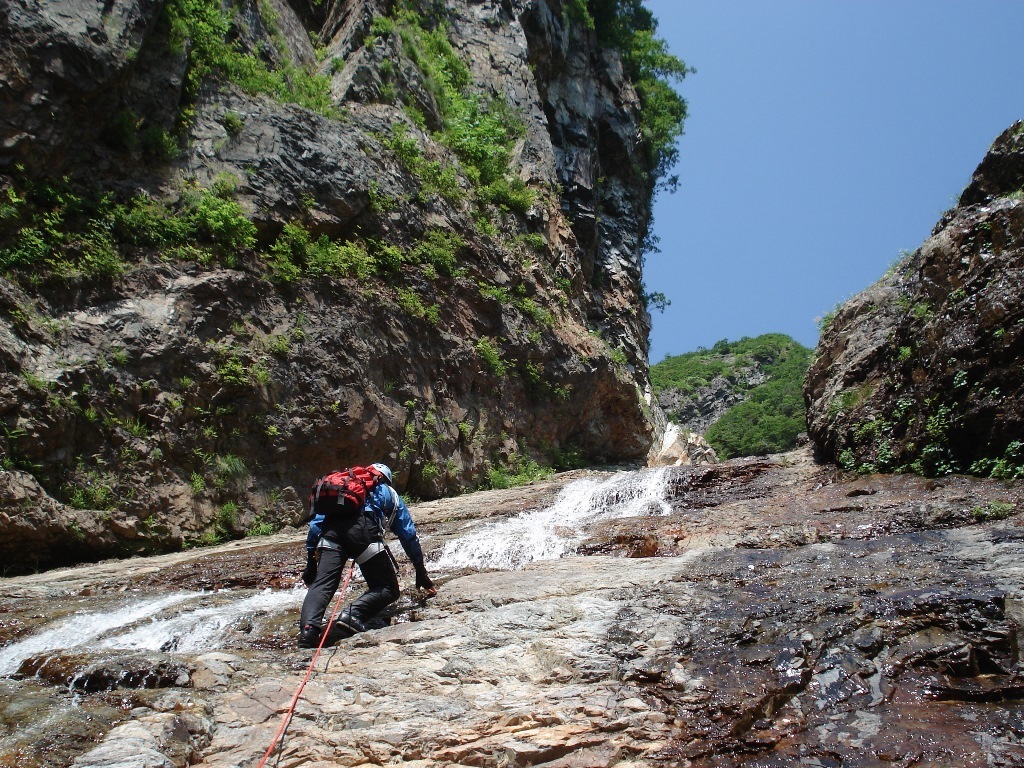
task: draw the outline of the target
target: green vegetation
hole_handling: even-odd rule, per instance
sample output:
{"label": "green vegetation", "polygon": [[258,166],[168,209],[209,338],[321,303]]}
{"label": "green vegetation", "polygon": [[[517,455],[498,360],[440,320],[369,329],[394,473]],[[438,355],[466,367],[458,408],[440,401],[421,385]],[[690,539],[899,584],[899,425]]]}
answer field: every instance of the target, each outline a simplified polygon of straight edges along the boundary
{"label": "green vegetation", "polygon": [[0,469],[7,470],[19,469],[30,472],[35,470],[36,466],[23,455],[20,443],[28,437],[27,431],[20,427],[11,428],[0,421],[0,430],[6,444],[3,453],[0,457]]}
{"label": "green vegetation", "polygon": [[195,187],[186,188],[176,206],[165,204],[140,195],[119,203],[112,194],[93,199],[73,191],[68,181],[64,179],[45,183],[27,182],[8,188],[8,197],[18,201],[8,207],[0,233],[0,271],[33,284],[43,280],[112,279],[124,272],[137,246],[159,249],[167,259],[195,260],[205,265],[218,261],[233,267],[241,250],[254,248],[256,229],[236,201],[227,198],[234,189],[222,180],[216,191]]}
{"label": "green vegetation", "polygon": [[547,248],[547,241],[545,237],[538,233],[520,233],[515,239],[527,246],[536,250],[543,250]]}
{"label": "green vegetation", "polygon": [[[374,37],[398,34],[406,54],[420,69],[424,85],[438,104],[443,127],[433,138],[451,149],[461,161],[462,169],[481,203],[494,205],[506,210],[525,212],[535,201],[534,193],[510,171],[512,151],[516,141],[525,134],[525,124],[504,100],[496,95],[487,96],[472,92],[470,70],[454,50],[448,38],[448,28],[442,23],[430,29],[422,16],[411,10],[398,10],[393,17],[376,17],[370,31]],[[454,170],[424,157],[418,141],[403,124],[397,124],[385,145],[395,153],[405,168],[419,177],[423,185],[421,194],[438,194],[453,202],[460,200],[463,193]],[[414,117],[414,122],[420,126],[423,121]]]}
{"label": "green vegetation", "polygon": [[409,314],[420,319],[425,319],[432,325],[437,325],[440,319],[440,308],[438,304],[427,305],[414,290],[403,288],[397,288],[397,301],[399,306]]}
{"label": "green vegetation", "polygon": [[[685,397],[695,395],[718,375],[726,379],[732,391],[744,394],[747,399],[729,410],[707,430],[706,438],[722,458],[784,451],[794,447],[797,435],[805,429],[805,412],[802,395],[802,383],[813,352],[784,334],[767,334],[754,338],[744,338],[735,342],[719,341],[714,347],[668,358],[651,367],[651,377],[656,393],[673,390]],[[760,370],[768,380],[758,385],[748,384],[749,374]]]}
{"label": "green vegetation", "polygon": [[987,503],[987,504],[974,507],[971,511],[972,516],[979,522],[1005,519],[1014,513],[1015,509],[1015,503],[994,500]]}
{"label": "green vegetation", "polygon": [[628,365],[628,360],[626,354],[622,349],[609,347],[608,350],[609,358],[620,367],[624,367]]}
{"label": "green vegetation", "polygon": [[252,523],[246,531],[245,535],[249,537],[268,536],[273,534],[276,530],[273,523],[265,520],[261,517],[256,517]]}
{"label": "green vegetation", "polygon": [[22,371],[22,377],[27,385],[32,389],[39,392],[45,392],[51,389],[53,383],[46,379],[29,371]]}
{"label": "green vegetation", "polygon": [[511,293],[506,287],[498,286],[492,286],[482,282],[478,282],[478,287],[481,295],[495,300],[504,305],[511,303]]}
{"label": "green vegetation", "polygon": [[269,382],[270,374],[259,361],[252,362],[246,359],[243,350],[228,345],[214,344],[214,350],[219,360],[216,375],[221,382],[230,386],[241,387],[261,386]]}
{"label": "green vegetation", "polygon": [[423,156],[422,149],[416,137],[410,134],[407,126],[397,122],[393,127],[391,137],[383,140],[384,146],[393,152],[405,170],[417,177],[421,183],[420,198],[438,195],[454,204],[460,202],[465,195],[459,182],[458,175],[454,168],[435,161],[428,160]]}
{"label": "green vegetation", "polygon": [[572,386],[568,384],[557,386],[547,379],[543,367],[531,361],[520,364],[519,369],[527,391],[534,398],[550,400],[554,399],[566,401],[571,397]]}
{"label": "green vegetation", "polygon": [[823,335],[828,329],[830,327],[842,305],[842,303],[838,303],[823,315],[815,319],[819,330],[819,334]]}
{"label": "green vegetation", "polygon": [[105,143],[115,149],[127,152],[141,151],[145,157],[160,161],[172,160],[180,154],[179,139],[160,125],[149,123],[129,109],[122,109],[116,112],[104,128],[102,138]]}
{"label": "green vegetation", "polygon": [[117,478],[112,472],[102,472],[97,469],[87,470],[81,465],[76,468],[70,481],[65,485],[64,492],[67,504],[76,509],[101,510],[111,510],[115,508],[120,500],[117,490]]}
{"label": "green vegetation", "polygon": [[[951,387],[940,395],[918,399],[911,389],[893,403],[883,404],[881,413],[874,385],[863,385],[846,390],[834,400],[829,410],[831,419],[843,411],[852,412],[870,403],[863,421],[852,423],[839,437],[840,443],[837,447],[839,462],[844,468],[861,473],[886,472],[911,472],[930,477],[962,472],[1008,480],[1024,478],[1024,441],[1011,441],[999,455],[996,448],[983,448],[994,455],[970,461],[978,447],[962,439],[962,419],[964,399],[970,397],[972,388],[967,371],[960,370],[953,375]],[[950,358],[950,366],[957,362]]]}
{"label": "green vegetation", "polygon": [[645,290],[642,294],[642,299],[647,310],[650,311],[653,309],[663,313],[667,307],[671,305],[671,300],[662,292],[651,292]]}
{"label": "green vegetation", "polygon": [[487,473],[487,487],[494,489],[505,489],[544,479],[553,474],[554,470],[548,467],[542,467],[534,460],[518,454],[512,454],[506,464],[492,464]]}
{"label": "green vegetation", "polygon": [[20,273],[33,282],[49,276],[67,280],[82,277],[96,279],[117,277],[125,268],[113,231],[118,221],[117,208],[108,196],[93,203],[74,193],[66,180],[59,180],[47,185],[23,184],[19,190],[9,186],[7,192],[8,202],[3,211],[3,228],[0,232],[0,271],[7,274]]}
{"label": "green vegetation", "polygon": [[284,226],[280,235],[270,249],[271,255],[268,263],[274,276],[282,282],[292,282],[303,276],[320,277],[354,277],[364,279],[376,274],[378,270],[377,262],[364,243],[358,241],[346,242],[334,242],[324,234],[315,240],[301,223],[291,222]]}
{"label": "green vegetation", "polygon": [[[195,274],[194,265],[241,267],[250,277],[260,269],[280,281],[406,275],[415,279],[386,281],[382,288],[392,304],[435,325],[440,321],[441,288],[472,286],[459,266],[471,235],[437,227],[425,229],[419,242],[384,243],[363,239],[354,226],[343,242],[312,229],[314,207],[327,204],[327,192],[304,198],[278,233],[263,219],[260,232],[235,198],[241,179],[225,174],[202,186],[176,173],[158,178],[179,185],[177,200],[167,201],[71,185],[69,180],[29,181],[17,170],[0,190],[0,273],[26,285],[116,280],[142,261],[186,262],[185,266],[157,272]],[[248,318],[227,317],[210,332],[219,345],[205,363],[179,379],[180,393],[167,392],[169,370],[144,383],[135,379],[140,370],[129,349],[107,347],[101,360],[67,362],[88,367],[86,377],[96,393],[72,392],[26,373],[23,393],[57,408],[77,407],[85,438],[104,445],[98,470],[58,476],[54,483],[74,505],[109,509],[129,498],[128,479],[140,477],[157,459],[169,414],[195,462],[172,467],[197,497],[220,508],[210,525],[209,541],[242,531],[237,503],[229,500],[249,475],[244,461],[224,451],[246,451],[249,425],[256,423],[257,437],[278,438],[287,420],[270,423],[264,414],[272,399],[251,397],[234,419],[226,418],[224,399],[209,400],[209,391],[223,391],[240,402],[292,356],[302,329],[290,334]],[[554,255],[542,233],[513,236],[512,214],[527,212],[541,193],[547,205],[555,193],[527,187],[511,166],[516,144],[526,133],[524,122],[497,91],[480,92],[451,43],[438,6],[420,16],[395,4],[394,16],[373,20],[374,36],[393,35],[417,66],[439,107],[440,123],[431,115],[432,141],[417,129],[398,126],[384,142],[422,182],[421,194],[437,194],[463,207],[455,222],[474,216],[494,233],[493,246],[528,270],[553,271]],[[171,159],[179,152],[200,91],[225,83],[334,116],[327,79],[292,63],[279,20],[266,0],[247,6],[211,0],[166,0],[162,25],[183,64],[185,99],[177,131],[124,108],[106,125],[104,141],[152,159]],[[600,35],[620,48],[639,79],[654,78],[641,96],[654,105],[657,79],[682,67],[651,34],[655,29],[649,15],[619,29],[620,2],[611,18],[601,14],[609,3],[593,2],[579,6],[596,19]],[[474,344],[480,367],[497,377],[521,376],[531,396],[570,399],[570,387],[554,387],[541,363],[503,353],[504,339],[482,338]],[[557,318],[534,297],[494,286],[480,288],[522,314],[510,331],[537,341]],[[488,475],[491,486],[503,487],[541,477],[552,471],[516,454]],[[646,121],[643,135],[655,148],[649,171],[668,167],[675,151],[656,142],[677,136],[684,108],[674,129]],[[223,145],[247,131],[246,117],[222,108],[209,116]],[[454,471],[438,448],[433,462],[423,462],[422,478],[450,481]],[[388,212],[409,201],[389,196],[373,184],[368,192],[374,212]],[[490,451],[498,442],[498,436],[464,423],[457,433]],[[415,435],[424,447],[455,438],[426,427]],[[134,466],[123,479],[107,472],[117,457]],[[43,323],[20,309],[23,324],[37,334]],[[443,215],[418,218],[418,228],[445,221]],[[2,466],[20,466],[16,453],[9,449]],[[258,516],[248,529],[250,536],[267,526]],[[125,403],[146,402],[146,409],[128,413]],[[292,299],[302,294],[285,285],[279,295]],[[577,452],[569,451],[564,461],[575,464]],[[378,236],[393,229],[366,227]],[[87,296],[108,296],[114,292],[97,290]],[[625,365],[623,352],[608,353]],[[439,284],[424,287],[423,275]],[[570,292],[568,277],[557,284]]]}
{"label": "green vegetation", "polygon": [[239,505],[233,501],[228,501],[221,505],[218,511],[216,523],[217,533],[226,538],[232,533],[237,521],[239,510]]}
{"label": "green vegetation", "polygon": [[495,342],[487,336],[478,340],[475,346],[476,351],[486,369],[499,378],[503,378],[507,373],[508,368]]}
{"label": "green vegetation", "polygon": [[996,478],[1010,480],[1024,479],[1024,442],[1018,441],[1012,441],[1007,446],[1002,456],[998,458],[985,458],[974,462],[970,468],[970,473],[975,474],[989,476]]}
{"label": "green vegetation", "polygon": [[515,302],[516,306],[526,315],[530,317],[537,325],[544,327],[550,327],[554,325],[555,317],[551,311],[538,304],[534,299],[527,297],[523,297]]}
{"label": "green vegetation", "polygon": [[434,228],[427,231],[424,236],[411,251],[410,258],[416,262],[424,262],[431,265],[441,274],[445,276],[451,276],[454,272],[458,254],[465,244],[463,238],[456,233]]}
{"label": "green vegetation", "polygon": [[214,475],[214,487],[222,489],[230,485],[235,485],[239,484],[248,477],[248,471],[243,459],[232,454],[216,457],[213,463]]}
{"label": "green vegetation", "polygon": [[[185,93],[194,100],[205,81],[212,76],[219,76],[237,85],[249,94],[267,93],[282,102],[294,103],[327,116],[337,116],[330,95],[330,77],[303,69],[292,63],[285,38],[278,25],[278,16],[267,1],[258,2],[260,20],[270,35],[279,57],[284,62],[279,69],[272,69],[264,58],[243,49],[239,32],[245,25],[241,6],[223,6],[219,0],[169,0],[164,7],[164,18],[170,29],[171,48],[187,52],[188,64],[185,79]],[[224,7],[235,8],[234,16],[227,16]]]}
{"label": "green vegetation", "polygon": [[221,118],[221,122],[227,132],[231,136],[236,136],[240,134],[244,126],[244,121],[241,116],[236,113],[228,110]]}

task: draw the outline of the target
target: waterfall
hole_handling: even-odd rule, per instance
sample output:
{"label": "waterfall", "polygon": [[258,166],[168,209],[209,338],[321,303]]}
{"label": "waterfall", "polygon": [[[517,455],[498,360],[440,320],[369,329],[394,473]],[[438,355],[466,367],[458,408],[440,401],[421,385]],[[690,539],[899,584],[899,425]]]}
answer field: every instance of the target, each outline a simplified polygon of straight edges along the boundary
{"label": "waterfall", "polygon": [[662,445],[660,453],[663,454],[674,444],[681,434],[682,430],[679,424],[669,421],[663,436]]}
{"label": "waterfall", "polygon": [[[152,599],[136,601],[109,611],[81,613],[62,618],[50,627],[21,641],[0,649],[0,677],[16,673],[24,659],[49,651],[71,649],[90,651],[101,649],[150,650],[194,652],[218,647],[234,624],[243,617],[278,612],[299,604],[305,593],[304,589],[272,591],[268,589],[246,597],[227,591],[215,593],[196,592],[171,594]],[[209,604],[187,610],[173,611],[177,606],[201,599]]]}
{"label": "waterfall", "polygon": [[447,543],[433,566],[439,568],[469,567],[499,569],[518,569],[535,560],[554,559],[572,555],[577,545],[585,536],[587,527],[600,520],[642,516],[668,515],[672,510],[666,499],[668,468],[618,473],[604,480],[587,478],[574,481],[563,488],[550,506],[541,510],[525,513],[494,523],[485,524],[466,536]]}

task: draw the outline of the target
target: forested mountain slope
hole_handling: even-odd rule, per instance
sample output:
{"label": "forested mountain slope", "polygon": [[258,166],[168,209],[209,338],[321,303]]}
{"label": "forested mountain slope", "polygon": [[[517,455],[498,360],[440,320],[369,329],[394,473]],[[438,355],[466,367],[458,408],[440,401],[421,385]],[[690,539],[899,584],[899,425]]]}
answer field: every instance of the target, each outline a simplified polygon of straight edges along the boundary
{"label": "forested mountain slope", "polygon": [[784,334],[765,334],[754,338],[746,337],[735,342],[721,340],[711,348],[669,357],[651,367],[651,377],[659,403],[668,417],[685,429],[703,434],[719,456],[724,458],[764,454],[788,450],[795,446],[797,435],[805,430],[801,386],[812,352]]}

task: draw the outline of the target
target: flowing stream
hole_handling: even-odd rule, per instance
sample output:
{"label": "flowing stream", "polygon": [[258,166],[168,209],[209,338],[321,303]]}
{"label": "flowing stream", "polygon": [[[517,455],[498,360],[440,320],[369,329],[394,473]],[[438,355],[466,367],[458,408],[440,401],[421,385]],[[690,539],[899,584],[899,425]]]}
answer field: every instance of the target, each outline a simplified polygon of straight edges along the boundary
{"label": "flowing stream", "polygon": [[571,556],[585,536],[587,528],[600,520],[669,514],[672,510],[666,499],[668,468],[632,472],[621,472],[603,480],[587,478],[574,481],[564,487],[551,505],[543,509],[524,513],[498,522],[485,524],[467,535],[447,543],[439,557],[431,564],[438,569],[464,567],[511,570],[521,568],[533,561]]}
{"label": "flowing stream", "polygon": [[[232,627],[245,618],[277,612],[299,604],[305,590],[266,590],[246,597],[228,591],[216,593],[192,592],[172,594],[150,599],[136,600],[111,610],[79,613],[62,619],[53,626],[0,650],[0,676],[15,674],[26,659],[52,651],[96,651],[105,649],[192,652],[218,647]],[[197,607],[186,605],[198,601],[207,603]]]}
{"label": "flowing stream", "polygon": [[[300,588],[291,590],[266,590],[249,595],[228,590],[219,592],[181,592],[132,601],[108,610],[83,611],[64,618],[27,638],[0,649],[0,677],[14,675],[25,660],[37,655],[73,649],[77,652],[102,652],[106,650],[124,650],[192,653],[223,647],[234,629],[247,619],[277,614],[299,605],[306,591]],[[533,561],[571,556],[591,525],[605,519],[669,514],[671,510],[666,497],[667,468],[620,473],[604,479],[587,478],[574,481],[563,488],[549,507],[483,525],[448,543],[432,565],[436,569],[467,567],[510,570],[521,568]]]}
{"label": "flowing stream", "polygon": [[[65,757],[76,754],[126,716],[109,705],[109,699],[82,694],[89,688],[75,684],[95,673],[99,685],[106,685],[105,673],[120,681],[125,670],[157,668],[163,654],[190,656],[214,650],[256,647],[262,641],[293,643],[293,622],[285,615],[299,607],[306,592],[301,586],[294,589],[263,590],[177,591],[148,596],[96,596],[87,607],[55,619],[0,650],[0,764],[52,768],[67,764]],[[461,567],[513,570],[536,560],[572,556],[596,523],[607,519],[663,515],[671,511],[666,499],[667,469],[621,473],[609,477],[579,479],[565,486],[546,508],[463,529],[461,536],[448,542],[432,566],[438,570]],[[50,751],[25,763],[25,755],[36,755],[38,744],[51,744]],[[146,683],[129,683],[126,687],[146,687]]]}

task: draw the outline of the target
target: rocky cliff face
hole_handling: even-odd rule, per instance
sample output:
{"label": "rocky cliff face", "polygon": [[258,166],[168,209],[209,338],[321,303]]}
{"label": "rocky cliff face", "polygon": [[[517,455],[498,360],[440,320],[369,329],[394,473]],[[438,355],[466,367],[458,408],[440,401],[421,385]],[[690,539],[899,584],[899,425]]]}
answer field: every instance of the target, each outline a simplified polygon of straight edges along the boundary
{"label": "rocky cliff face", "polygon": [[270,530],[299,516],[298,487],[332,465],[384,459],[395,465],[402,488],[428,498],[480,485],[488,469],[513,472],[532,461],[560,465],[589,460],[642,461],[654,440],[646,359],[649,319],[641,295],[640,244],[646,233],[652,184],[638,137],[638,102],[616,52],[608,50],[556,0],[420,2],[416,16],[380,0],[270,0],[220,7],[218,3],[144,0],[112,4],[6,2],[0,6],[0,203],[0,424],[0,555],[8,568],[41,567],[87,557],[175,548],[192,541]]}
{"label": "rocky cliff face", "polygon": [[888,471],[910,469],[932,475],[963,471],[1014,478],[1024,474],[1024,373],[1024,246],[1024,123],[1018,122],[997,138],[955,207],[941,218],[929,240],[879,282],[842,306],[823,333],[805,384],[809,433],[825,454],[851,469]]}

